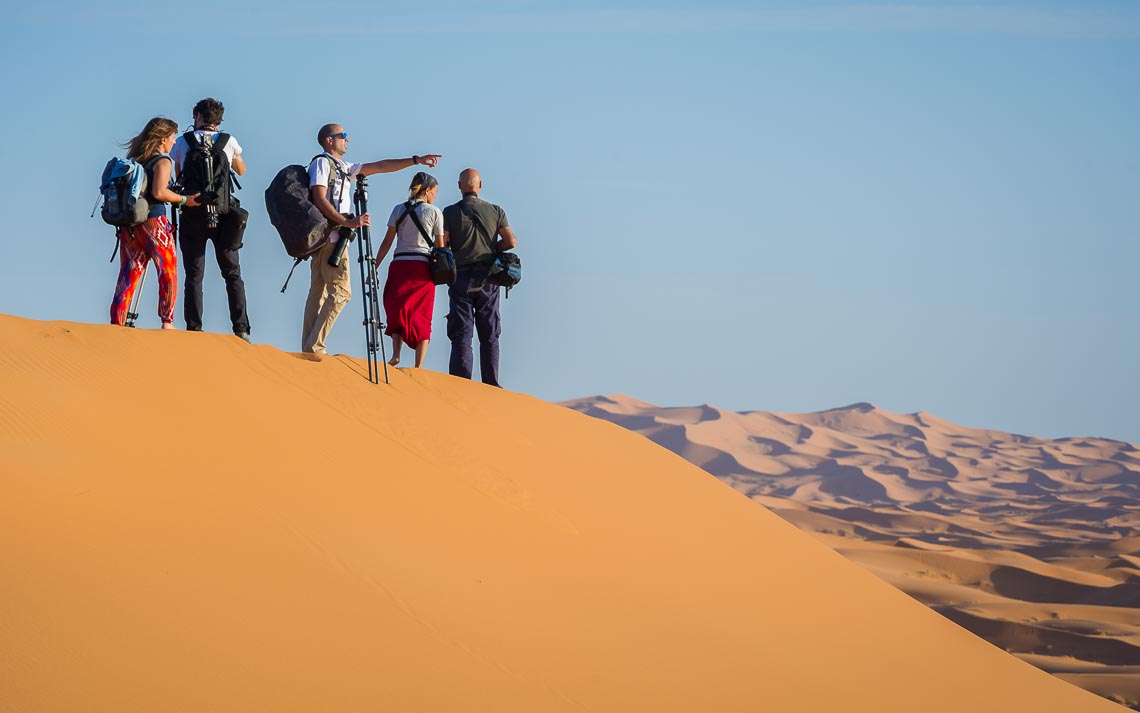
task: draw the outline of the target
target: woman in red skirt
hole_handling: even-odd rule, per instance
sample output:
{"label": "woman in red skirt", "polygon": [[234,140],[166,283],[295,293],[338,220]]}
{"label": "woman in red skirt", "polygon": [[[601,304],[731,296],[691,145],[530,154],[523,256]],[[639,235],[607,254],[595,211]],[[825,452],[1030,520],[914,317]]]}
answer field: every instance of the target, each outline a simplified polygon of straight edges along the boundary
{"label": "woman in red skirt", "polygon": [[133,295],[149,263],[153,261],[158,272],[159,290],[158,314],[163,329],[174,329],[174,311],[177,289],[177,260],[172,226],[167,217],[167,204],[197,206],[198,194],[183,196],[170,189],[172,160],[169,153],[178,135],[178,126],[174,121],[156,116],[148,122],[142,131],[127,143],[127,157],[137,160],[146,170],[148,181],[148,199],[151,207],[147,219],[141,224],[119,229],[120,270],[110,310],[111,324],[124,325]]}
{"label": "woman in red skirt", "polygon": [[419,172],[413,177],[407,202],[395,206],[387,223],[388,227],[375,259],[378,265],[395,242],[396,247],[383,292],[383,303],[388,322],[386,333],[393,339],[393,355],[388,364],[394,366],[400,362],[402,346],[406,344],[415,351],[415,368],[422,367],[430,339],[436,287],[430,276],[429,259],[432,247],[442,243],[443,229],[443,213],[433,204],[438,192],[438,180],[424,172]]}

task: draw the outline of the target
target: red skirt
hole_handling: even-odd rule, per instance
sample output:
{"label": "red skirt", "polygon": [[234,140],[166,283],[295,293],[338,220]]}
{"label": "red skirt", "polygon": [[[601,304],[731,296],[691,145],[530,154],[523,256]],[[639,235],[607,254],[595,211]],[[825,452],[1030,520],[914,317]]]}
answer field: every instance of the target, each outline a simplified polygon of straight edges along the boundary
{"label": "red skirt", "polygon": [[383,292],[383,303],[388,323],[385,333],[390,336],[400,336],[404,343],[414,350],[422,341],[430,339],[436,287],[431,278],[428,263],[420,260],[393,260],[391,264]]}

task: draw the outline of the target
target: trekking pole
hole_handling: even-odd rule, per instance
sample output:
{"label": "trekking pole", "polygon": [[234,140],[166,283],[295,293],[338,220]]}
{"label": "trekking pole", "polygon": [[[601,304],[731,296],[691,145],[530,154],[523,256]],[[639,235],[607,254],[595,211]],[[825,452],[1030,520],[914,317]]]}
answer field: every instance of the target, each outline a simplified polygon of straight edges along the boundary
{"label": "trekking pole", "polygon": [[145,283],[146,276],[149,268],[149,260],[144,265],[144,270],[138,284],[132,297],[130,308],[128,310],[124,326],[133,328],[138,317],[138,306]]}
{"label": "trekking pole", "polygon": [[[376,352],[381,352],[379,361],[383,363],[385,384],[389,383],[386,358],[381,331],[385,327],[380,318],[375,259],[370,238],[370,228],[362,224],[357,230],[359,239],[358,243],[361,280],[364,291],[364,324],[366,335],[367,358],[369,367],[369,378],[372,383],[379,384],[379,366]],[[358,176],[354,199],[356,214],[362,217],[367,211],[367,184],[365,176]]]}
{"label": "trekking pole", "polygon": [[179,218],[181,207],[176,205],[171,205],[171,214],[172,234],[175,245],[177,246],[178,242]]}

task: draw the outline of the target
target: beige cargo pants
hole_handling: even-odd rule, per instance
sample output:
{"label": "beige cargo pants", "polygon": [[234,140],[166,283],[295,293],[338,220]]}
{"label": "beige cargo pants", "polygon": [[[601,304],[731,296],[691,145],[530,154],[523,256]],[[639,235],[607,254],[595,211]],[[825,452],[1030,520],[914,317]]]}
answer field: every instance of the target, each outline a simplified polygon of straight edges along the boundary
{"label": "beige cargo pants", "polygon": [[350,265],[349,255],[352,245],[347,248],[336,268],[328,265],[328,259],[337,244],[329,242],[311,258],[311,283],[305,309],[302,331],[302,352],[322,354],[326,353],[325,341],[340,312],[351,298]]}

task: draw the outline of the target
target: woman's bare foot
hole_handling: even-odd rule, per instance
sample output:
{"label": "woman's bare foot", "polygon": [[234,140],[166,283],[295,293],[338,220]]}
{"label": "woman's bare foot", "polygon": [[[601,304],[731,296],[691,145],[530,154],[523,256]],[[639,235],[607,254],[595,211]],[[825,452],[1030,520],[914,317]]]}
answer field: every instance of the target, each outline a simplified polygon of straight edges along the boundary
{"label": "woman's bare foot", "polygon": [[425,359],[430,339],[425,339],[418,344],[415,350],[415,368],[421,368]]}
{"label": "woman's bare foot", "polygon": [[393,343],[393,356],[388,362],[389,365],[394,367],[398,365],[400,361],[400,358],[403,345],[403,341],[400,335],[393,335],[392,339]]}
{"label": "woman's bare foot", "polygon": [[177,329],[173,322],[163,322],[161,328],[165,330],[173,330]]}

